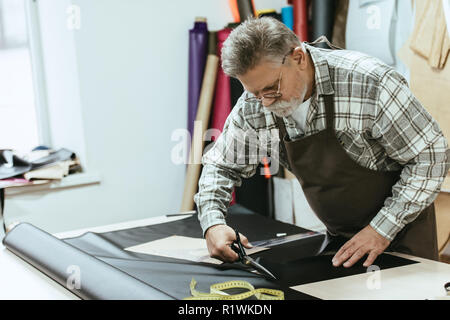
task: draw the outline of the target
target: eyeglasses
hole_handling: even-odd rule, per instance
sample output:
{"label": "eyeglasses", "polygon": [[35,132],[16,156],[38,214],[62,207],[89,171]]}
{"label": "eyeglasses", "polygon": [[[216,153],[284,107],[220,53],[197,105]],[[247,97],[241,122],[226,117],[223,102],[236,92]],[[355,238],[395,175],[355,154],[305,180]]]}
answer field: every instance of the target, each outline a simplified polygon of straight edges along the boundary
{"label": "eyeglasses", "polygon": [[[255,96],[246,98],[245,101],[248,102],[257,102],[262,103],[263,100],[266,99],[272,100],[281,98],[282,97],[282,93],[280,91],[282,75],[282,70],[281,70],[278,82],[278,87],[276,92],[272,92],[268,93],[262,95],[262,98],[256,97]],[[294,51],[293,47],[287,54],[285,54],[282,60],[282,64],[280,68],[280,70],[284,64],[287,56],[288,56]]]}

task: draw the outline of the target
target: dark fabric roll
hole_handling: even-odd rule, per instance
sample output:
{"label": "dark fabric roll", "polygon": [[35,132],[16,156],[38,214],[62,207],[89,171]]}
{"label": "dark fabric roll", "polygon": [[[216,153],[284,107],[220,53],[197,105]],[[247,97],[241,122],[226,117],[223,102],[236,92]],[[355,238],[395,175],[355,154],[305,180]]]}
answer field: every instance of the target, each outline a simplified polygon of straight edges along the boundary
{"label": "dark fabric roll", "polygon": [[348,12],[349,0],[339,0],[337,6],[336,4],[336,9],[335,20],[333,28],[333,35],[332,39],[328,39],[335,45],[341,48],[346,48],[345,41],[346,28],[347,18]]}
{"label": "dark fabric roll", "polygon": [[[314,40],[318,38],[323,35],[327,37],[327,39],[331,40],[333,35],[333,29],[334,25],[336,1],[334,0],[313,0],[312,3],[312,21],[311,40]],[[327,48],[326,44],[320,44],[318,47]]]}
{"label": "dark fabric roll", "polygon": [[207,53],[208,55],[212,54],[213,55],[217,55],[217,32],[215,31],[209,31],[208,34],[208,49]]}
{"label": "dark fabric roll", "polygon": [[204,21],[195,21],[193,29],[189,30],[189,56],[188,79],[188,130],[192,138],[194,123],[195,120],[198,104],[206,60],[207,52],[208,34],[207,23]]}
{"label": "dark fabric roll", "polygon": [[240,25],[240,22],[231,22],[230,24],[229,22],[225,28],[229,28],[234,29]]}
{"label": "dark fabric roll", "polygon": [[254,9],[252,0],[237,0],[237,4],[240,17],[240,22],[246,21],[248,17],[253,17],[254,15]]}
{"label": "dark fabric roll", "polygon": [[[78,249],[28,223],[21,223],[8,232],[3,240],[3,244],[12,252],[78,296],[84,299],[131,299],[135,300],[150,299],[166,300],[174,298],[159,290],[98,259],[97,258]],[[71,283],[70,275],[78,269],[79,282]]]}
{"label": "dark fabric roll", "polygon": [[231,77],[230,80],[230,84],[231,100],[231,104],[232,108],[235,106],[239,98],[240,98],[244,91],[244,89],[241,83],[238,79]]}

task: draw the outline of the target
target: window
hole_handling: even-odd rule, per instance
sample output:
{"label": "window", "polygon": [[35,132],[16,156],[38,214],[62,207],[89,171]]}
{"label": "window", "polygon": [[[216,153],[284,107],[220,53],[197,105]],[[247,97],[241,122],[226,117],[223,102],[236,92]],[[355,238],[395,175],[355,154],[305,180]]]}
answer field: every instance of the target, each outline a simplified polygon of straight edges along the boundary
{"label": "window", "polygon": [[12,149],[23,152],[28,152],[39,144],[38,123],[36,111],[36,102],[34,88],[29,41],[24,0],[0,0],[0,149]]}

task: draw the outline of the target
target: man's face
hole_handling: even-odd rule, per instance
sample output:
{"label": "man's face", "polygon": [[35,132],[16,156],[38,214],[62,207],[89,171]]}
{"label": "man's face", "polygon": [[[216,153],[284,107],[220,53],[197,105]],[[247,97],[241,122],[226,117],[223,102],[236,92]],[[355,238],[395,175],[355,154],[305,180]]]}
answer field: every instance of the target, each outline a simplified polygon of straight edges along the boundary
{"label": "man's face", "polygon": [[[254,94],[258,98],[262,98],[262,103],[268,110],[273,112],[278,116],[285,117],[289,115],[303,102],[308,91],[309,76],[308,69],[307,54],[304,53],[300,56],[295,52],[287,57],[284,64],[267,61],[263,61],[243,75],[238,77],[247,92]],[[282,96],[276,99],[263,98],[264,94],[276,93],[278,89]]]}

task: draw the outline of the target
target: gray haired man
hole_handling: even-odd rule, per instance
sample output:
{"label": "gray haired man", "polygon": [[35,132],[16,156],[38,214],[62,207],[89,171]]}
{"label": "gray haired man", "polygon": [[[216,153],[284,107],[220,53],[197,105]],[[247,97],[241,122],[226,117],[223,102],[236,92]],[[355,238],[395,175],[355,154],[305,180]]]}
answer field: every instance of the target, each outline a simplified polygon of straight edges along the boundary
{"label": "gray haired man", "polygon": [[[332,260],[334,266],[350,267],[366,255],[364,266],[370,266],[380,254],[388,249],[437,260],[436,224],[433,204],[448,169],[447,142],[438,125],[411,92],[405,79],[394,70],[377,59],[357,52],[345,50],[320,49],[311,44],[300,42],[293,32],[274,18],[249,19],[234,30],[224,44],[222,52],[222,66],[225,73],[240,80],[245,90],[227,120],[221,135],[213,147],[203,157],[204,168],[199,183],[199,191],[194,198],[198,208],[199,218],[211,256],[226,261],[234,261],[239,257],[230,247],[235,237],[233,229],[226,225],[226,211],[231,199],[232,187],[240,184],[242,179],[254,175],[258,164],[233,161],[224,152],[226,143],[239,132],[253,130],[257,133],[277,128],[280,133],[276,138],[280,147],[268,150],[270,157],[276,159],[295,174],[301,185],[310,206],[325,225],[329,235],[345,237],[349,240],[337,251]],[[251,246],[246,237],[242,236],[242,242],[247,247]]]}

